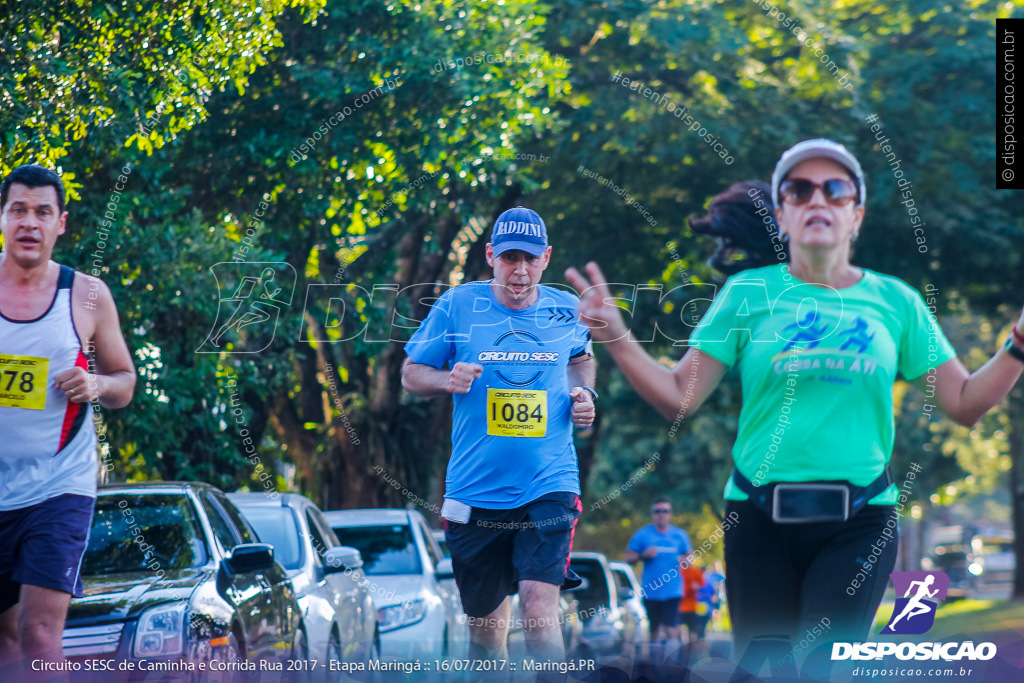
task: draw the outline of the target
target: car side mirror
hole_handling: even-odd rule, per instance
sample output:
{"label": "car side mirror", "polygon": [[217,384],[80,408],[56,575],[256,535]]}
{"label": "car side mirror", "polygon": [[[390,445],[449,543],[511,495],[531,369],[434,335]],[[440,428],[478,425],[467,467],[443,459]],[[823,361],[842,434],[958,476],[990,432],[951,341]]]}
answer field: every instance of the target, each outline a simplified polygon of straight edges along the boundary
{"label": "car side mirror", "polygon": [[580,577],[580,584],[572,589],[567,589],[563,592],[584,591],[590,588],[590,584],[589,580],[585,577]]}
{"label": "car side mirror", "polygon": [[231,574],[247,573],[266,570],[272,568],[274,564],[274,553],[272,545],[263,543],[251,543],[236,545],[224,560],[226,567]]}
{"label": "car side mirror", "polygon": [[435,576],[436,580],[454,579],[454,571],[451,559],[446,558],[439,561],[435,568]]}
{"label": "car side mirror", "polygon": [[338,546],[327,549],[323,556],[323,560],[325,567],[325,573],[333,573],[356,570],[362,567],[364,563],[359,550],[355,548],[346,546]]}

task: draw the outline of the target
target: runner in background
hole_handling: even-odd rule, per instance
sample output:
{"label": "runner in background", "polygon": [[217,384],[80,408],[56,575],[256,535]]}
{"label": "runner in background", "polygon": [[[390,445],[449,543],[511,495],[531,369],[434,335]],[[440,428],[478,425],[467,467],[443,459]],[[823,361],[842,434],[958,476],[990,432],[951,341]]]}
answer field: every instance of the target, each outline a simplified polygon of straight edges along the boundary
{"label": "runner in background", "polygon": [[[135,383],[135,371],[110,291],[102,281],[51,261],[54,244],[66,228],[65,193],[61,178],[49,169],[27,164],[12,171],[0,187],[0,226],[5,246],[0,255],[0,590],[0,667],[36,659],[62,661],[62,632],[71,596],[81,596],[80,564],[87,542],[97,488],[97,444],[91,403],[95,401],[107,408],[123,408],[131,400]],[[32,675],[27,670],[6,680],[26,680]]]}
{"label": "runner in background", "polygon": [[684,530],[671,524],[671,500],[667,497],[659,497],[651,505],[652,523],[637,530],[630,539],[625,555],[626,562],[633,564],[643,561],[644,565],[642,575],[643,602],[648,615],[652,642],[652,658],[657,660],[674,656],[681,641],[679,605],[683,595],[683,582],[680,570],[680,563],[684,556],[692,550],[690,539]]}
{"label": "runner in background", "polygon": [[681,564],[681,571],[684,593],[679,607],[681,622],[687,630],[685,643],[687,647],[689,663],[696,662],[703,653],[706,627],[710,614],[707,596],[702,594],[706,584],[703,570],[689,559],[685,558]]}
{"label": "runner in background", "polygon": [[709,606],[709,628],[713,631],[721,631],[721,616],[724,599],[724,584],[725,578],[721,561],[715,560],[705,572],[705,585],[702,591],[702,600],[706,601]]}
{"label": "runner in background", "polygon": [[506,658],[510,611],[508,596],[519,592],[526,647],[533,658],[559,660],[565,656],[560,620],[559,591],[581,583],[568,567],[575,525],[581,510],[579,474],[572,428],[590,428],[595,416],[594,366],[588,329],[579,323],[576,296],[539,283],[551,256],[546,226],[537,212],[518,206],[499,215],[485,253],[494,277],[489,281],[468,283],[447,291],[432,307],[426,320],[407,343],[402,385],[414,395],[453,395],[452,453],[447,472],[442,517],[448,520],[446,536],[464,609],[469,618],[471,657]]}

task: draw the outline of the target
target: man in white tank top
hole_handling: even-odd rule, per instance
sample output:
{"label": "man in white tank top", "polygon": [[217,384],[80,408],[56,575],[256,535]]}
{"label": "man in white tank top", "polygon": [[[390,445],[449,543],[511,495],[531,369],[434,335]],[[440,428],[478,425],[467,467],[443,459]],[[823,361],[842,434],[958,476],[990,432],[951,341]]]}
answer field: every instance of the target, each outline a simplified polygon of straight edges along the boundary
{"label": "man in white tank top", "polygon": [[136,372],[121,330],[113,298],[106,284],[50,260],[56,240],[65,231],[64,188],[60,177],[48,169],[27,164],[12,171],[0,187],[0,227],[5,245],[0,255],[0,667],[38,659],[60,661],[63,626],[71,597],[81,595],[80,564],[88,539],[96,492],[97,452],[92,401],[106,408],[122,408],[132,400]]}

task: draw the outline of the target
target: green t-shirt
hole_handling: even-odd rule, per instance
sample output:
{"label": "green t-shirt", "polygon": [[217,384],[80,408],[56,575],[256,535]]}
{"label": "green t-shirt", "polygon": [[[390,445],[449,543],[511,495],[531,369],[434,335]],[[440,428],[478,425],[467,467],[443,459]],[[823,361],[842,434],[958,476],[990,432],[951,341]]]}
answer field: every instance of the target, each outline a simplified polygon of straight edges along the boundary
{"label": "green t-shirt", "polygon": [[[919,294],[900,279],[865,270],[860,282],[841,290],[811,285],[791,275],[787,264],[743,271],[730,278],[690,337],[689,344],[730,367],[739,364],[743,391],[743,404],[733,456],[738,470],[755,483],[845,480],[864,487],[879,477],[890,458],[894,441],[893,385],[898,372],[911,381],[955,357],[955,352]],[[899,491],[893,486],[869,502],[876,504],[894,504]],[[748,497],[729,479],[724,493],[727,500],[744,500]]]}

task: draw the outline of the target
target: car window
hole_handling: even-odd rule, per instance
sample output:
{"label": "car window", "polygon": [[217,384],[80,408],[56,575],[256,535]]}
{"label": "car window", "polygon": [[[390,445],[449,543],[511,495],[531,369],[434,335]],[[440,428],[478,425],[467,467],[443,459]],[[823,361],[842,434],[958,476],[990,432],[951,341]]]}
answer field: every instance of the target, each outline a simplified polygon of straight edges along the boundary
{"label": "car window", "polygon": [[163,577],[169,570],[198,567],[206,564],[208,555],[196,512],[186,494],[112,494],[98,497],[81,570],[84,575],[97,575],[136,572],[164,572],[157,576]]}
{"label": "car window", "polygon": [[303,556],[299,534],[298,521],[290,508],[279,506],[255,505],[242,507],[245,518],[254,528],[262,542],[271,544],[274,548],[274,556],[288,571],[302,567]]}
{"label": "car window", "polygon": [[248,523],[239,513],[233,504],[220,492],[211,492],[210,494],[217,505],[222,508],[231,525],[236,529],[241,538],[241,543],[249,543],[260,542],[257,534],[253,534],[253,530]]}
{"label": "car window", "polygon": [[435,537],[435,539],[442,553],[445,558],[451,558],[451,554],[447,544],[446,538],[443,533]]}
{"label": "car window", "polygon": [[422,564],[412,534],[411,527],[406,524],[372,526],[332,526],[341,545],[350,546],[360,550],[364,563],[364,573],[371,575],[422,574]]}
{"label": "car window", "polygon": [[313,509],[307,509],[306,514],[306,521],[309,529],[310,540],[315,552],[316,561],[323,565],[323,554],[337,543],[333,533],[328,537],[320,526],[313,513]]}
{"label": "car window", "polygon": [[418,525],[426,547],[428,555],[432,563],[435,567],[442,558],[440,551],[437,546],[436,542],[430,530],[425,525],[420,522]]}
{"label": "car window", "polygon": [[240,543],[239,537],[225,518],[219,507],[215,503],[212,499],[211,494],[208,493],[200,496],[200,500],[206,512],[215,537],[219,542],[224,552],[228,552]]}
{"label": "car window", "polygon": [[592,560],[572,559],[570,568],[587,581],[582,586],[571,593],[578,599],[580,610],[586,612],[595,612],[601,608],[609,609],[610,593],[606,577],[600,564]]}
{"label": "car window", "polygon": [[627,576],[623,570],[615,569],[611,570],[616,582],[616,586],[620,589],[631,589],[631,584]]}
{"label": "car window", "polygon": [[307,519],[311,522],[316,522],[310,525],[316,528],[328,547],[334,547],[341,545],[339,540],[333,531],[330,525],[320,510],[312,507],[307,509]]}

